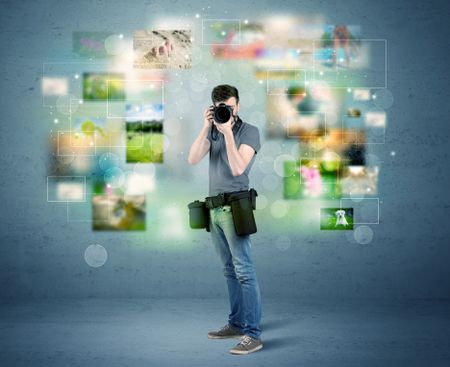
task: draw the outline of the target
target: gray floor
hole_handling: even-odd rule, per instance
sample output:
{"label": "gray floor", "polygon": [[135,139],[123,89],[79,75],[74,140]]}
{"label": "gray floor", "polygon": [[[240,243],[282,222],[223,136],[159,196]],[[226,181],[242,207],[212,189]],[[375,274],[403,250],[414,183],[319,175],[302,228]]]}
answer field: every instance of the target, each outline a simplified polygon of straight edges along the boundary
{"label": "gray floor", "polygon": [[227,311],[225,300],[168,299],[164,300],[90,300],[30,302],[0,305],[0,366],[96,366],[121,367],[144,366],[269,366],[273,367],[288,366],[356,366],[360,367],[375,366],[419,366],[423,367],[450,366],[450,301],[372,302],[285,301],[265,300],[263,306],[263,350],[248,356],[232,356],[227,350],[235,344],[236,340],[208,340],[205,334],[225,322]]}

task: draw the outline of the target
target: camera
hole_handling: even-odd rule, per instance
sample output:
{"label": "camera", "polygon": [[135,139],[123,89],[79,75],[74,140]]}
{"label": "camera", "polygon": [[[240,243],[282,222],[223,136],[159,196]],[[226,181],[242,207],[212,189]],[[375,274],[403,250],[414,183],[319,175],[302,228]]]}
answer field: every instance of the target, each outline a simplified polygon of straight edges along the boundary
{"label": "camera", "polygon": [[213,115],[214,119],[217,123],[225,123],[229,121],[232,115],[232,108],[228,106],[224,103],[219,103],[219,105],[217,106],[211,106],[211,110],[213,111]]}

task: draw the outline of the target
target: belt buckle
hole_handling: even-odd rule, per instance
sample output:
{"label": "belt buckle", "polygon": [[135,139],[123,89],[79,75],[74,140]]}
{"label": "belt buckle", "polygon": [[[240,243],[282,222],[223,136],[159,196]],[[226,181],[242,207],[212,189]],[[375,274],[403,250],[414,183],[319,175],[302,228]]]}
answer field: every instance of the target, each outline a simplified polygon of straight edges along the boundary
{"label": "belt buckle", "polygon": [[209,197],[205,199],[205,203],[207,208],[210,209],[212,209],[214,206],[214,200],[211,198]]}
{"label": "belt buckle", "polygon": [[214,202],[214,207],[221,207],[223,205],[224,201],[224,194],[222,193],[218,194],[214,199],[215,199]]}
{"label": "belt buckle", "polygon": [[217,195],[217,206],[221,208],[226,204],[225,201],[225,194],[226,193],[222,192],[221,193]]}

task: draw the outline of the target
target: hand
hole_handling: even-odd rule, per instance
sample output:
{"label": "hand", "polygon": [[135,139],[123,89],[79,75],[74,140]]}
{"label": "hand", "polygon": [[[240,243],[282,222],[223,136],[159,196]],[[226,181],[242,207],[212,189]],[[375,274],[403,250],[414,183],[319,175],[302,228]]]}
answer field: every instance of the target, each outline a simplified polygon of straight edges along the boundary
{"label": "hand", "polygon": [[232,114],[230,118],[226,123],[218,123],[214,121],[213,122],[216,127],[217,127],[218,131],[225,135],[229,133],[232,133],[232,124],[234,120],[234,116]]}
{"label": "hand", "polygon": [[204,127],[210,128],[214,120],[213,119],[213,111],[211,107],[208,107],[204,112]]}

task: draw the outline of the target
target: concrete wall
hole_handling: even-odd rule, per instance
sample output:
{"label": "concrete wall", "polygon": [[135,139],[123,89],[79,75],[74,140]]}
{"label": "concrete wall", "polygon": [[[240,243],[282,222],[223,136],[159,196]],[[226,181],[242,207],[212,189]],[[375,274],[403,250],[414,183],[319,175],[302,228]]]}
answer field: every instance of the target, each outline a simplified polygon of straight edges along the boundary
{"label": "concrete wall", "polygon": [[[324,298],[446,298],[450,297],[449,194],[449,121],[448,24],[446,16],[450,8],[445,1],[270,1],[226,2],[178,1],[173,2],[95,1],[3,1],[0,6],[1,69],[0,180],[1,209],[0,234],[0,294],[3,299],[37,297],[211,297],[225,294],[225,284],[207,232],[184,229],[181,236],[170,237],[170,222],[155,214],[165,205],[174,205],[183,212],[187,202],[207,195],[207,161],[196,167],[187,166],[185,154],[198,129],[202,110],[209,102],[208,90],[199,94],[185,113],[181,135],[173,140],[167,156],[166,167],[158,168],[159,186],[149,199],[149,231],[141,233],[92,232],[90,223],[67,223],[65,204],[46,203],[46,186],[49,130],[54,128],[47,109],[43,109],[40,82],[43,62],[71,60],[72,30],[110,30],[131,34],[133,29],[150,27],[155,13],[194,18],[195,12],[213,18],[254,18],[256,14],[275,12],[297,14],[322,14],[329,23],[361,24],[364,38],[388,39],[388,87],[394,97],[394,104],[389,111],[386,144],[371,148],[380,160],[380,224],[371,226],[375,236],[370,244],[360,245],[344,234],[319,232],[316,222],[301,221],[293,214],[281,220],[271,218],[269,209],[256,211],[261,230],[253,237],[254,257],[263,295],[273,297]],[[100,268],[89,268],[83,256],[86,247],[95,243],[101,244],[108,252],[108,261]],[[241,90],[251,89],[229,67],[229,81],[239,85]],[[262,173],[255,169],[252,173],[253,186],[263,192]],[[308,210],[310,203],[294,202],[291,209]],[[271,201],[281,198],[281,191],[265,194]],[[264,92],[255,89],[255,99],[263,101]],[[242,116],[249,116],[253,110],[243,108]],[[168,86],[168,101],[175,97]],[[259,101],[254,107],[264,111]],[[259,160],[266,154],[263,147]]]}

